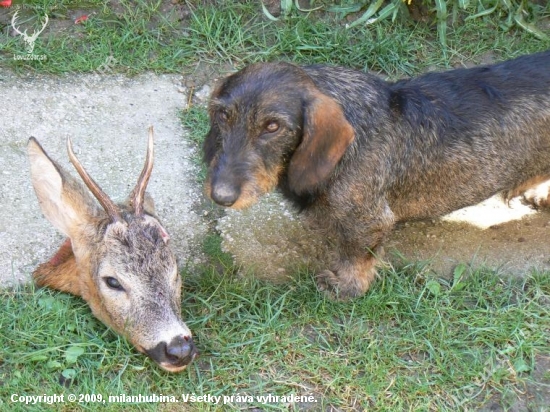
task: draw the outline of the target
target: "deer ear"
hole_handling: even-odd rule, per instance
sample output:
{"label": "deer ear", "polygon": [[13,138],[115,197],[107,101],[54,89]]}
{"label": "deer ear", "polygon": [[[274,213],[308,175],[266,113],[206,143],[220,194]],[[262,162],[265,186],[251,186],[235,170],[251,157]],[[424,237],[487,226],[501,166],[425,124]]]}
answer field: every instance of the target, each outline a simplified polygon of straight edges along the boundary
{"label": "deer ear", "polygon": [[48,156],[36,139],[30,137],[27,148],[31,169],[31,180],[42,211],[48,220],[59,230],[64,234],[72,238],[80,233],[82,226],[90,220],[92,216],[97,215],[98,209],[93,200],[83,186]]}
{"label": "deer ear", "polygon": [[353,127],[346,119],[339,103],[333,99],[319,92],[315,92],[314,98],[306,107],[302,141],[291,158],[288,171],[289,186],[296,194],[301,194],[314,192],[330,175],[354,139],[355,135]]}

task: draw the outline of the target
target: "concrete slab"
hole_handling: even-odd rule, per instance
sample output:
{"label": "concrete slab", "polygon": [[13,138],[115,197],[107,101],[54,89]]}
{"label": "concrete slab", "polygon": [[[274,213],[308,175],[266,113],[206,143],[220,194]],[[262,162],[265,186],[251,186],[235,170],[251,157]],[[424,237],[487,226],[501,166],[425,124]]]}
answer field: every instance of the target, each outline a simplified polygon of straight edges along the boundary
{"label": "concrete slab", "polygon": [[[36,136],[51,156],[71,170],[65,148],[66,137],[71,136],[77,154],[89,172],[115,201],[123,201],[133,187],[143,164],[148,126],[154,124],[156,139],[155,167],[148,189],[155,199],[158,213],[171,235],[174,249],[182,265],[196,263],[202,259],[200,245],[209,225],[210,216],[204,216],[199,206],[203,200],[202,187],[196,182],[198,149],[188,144],[178,114],[187,104],[187,95],[181,92],[181,76],[159,76],[148,74],[131,79],[121,76],[105,76],[93,75],[60,77],[0,74],[0,94],[2,101],[0,132],[0,287],[28,282],[33,269],[51,256],[62,241],[62,237],[41,214],[30,180],[26,144],[29,136]],[[389,260],[399,265],[401,259],[430,261],[430,268],[445,275],[459,262],[473,262],[474,266],[487,265],[516,274],[525,274],[531,269],[548,270],[550,266],[550,213],[536,213],[516,201],[510,209],[496,198],[475,207],[464,209],[440,220],[401,225],[388,240],[386,249]],[[242,212],[226,210],[216,224],[223,240],[222,246],[243,270],[271,280],[282,280],[304,265],[314,270],[326,267],[330,247],[314,233],[303,225],[300,218],[278,194],[270,194],[254,207]]]}
{"label": "concrete slab", "polygon": [[155,166],[148,189],[155,201],[158,215],[171,235],[172,244],[181,264],[192,263],[200,257],[198,244],[207,227],[202,216],[194,210],[202,197],[202,190],[195,180],[197,169],[191,158],[196,156],[196,149],[187,142],[177,113],[186,105],[186,95],[178,92],[181,76],[158,76],[150,74],[131,79],[120,76],[104,76],[96,75],[56,77],[30,75],[22,77],[4,73],[0,75],[0,95],[2,99],[0,131],[0,286],[8,286],[29,281],[33,269],[53,254],[63,238],[42,215],[31,184],[26,148],[29,136],[36,136],[50,156],[76,174],[68,161],[65,145],[67,137],[71,136],[78,157],[92,176],[115,201],[123,201],[134,186],[144,162],[148,126],[155,126]]}

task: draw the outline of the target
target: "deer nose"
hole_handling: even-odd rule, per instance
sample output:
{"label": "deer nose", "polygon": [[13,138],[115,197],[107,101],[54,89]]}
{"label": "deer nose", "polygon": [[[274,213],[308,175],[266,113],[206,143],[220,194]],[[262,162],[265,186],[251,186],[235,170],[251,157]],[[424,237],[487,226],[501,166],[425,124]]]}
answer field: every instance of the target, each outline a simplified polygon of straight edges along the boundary
{"label": "deer nose", "polygon": [[214,201],[219,204],[226,207],[232,206],[237,200],[240,194],[238,189],[232,185],[226,182],[219,182],[213,184],[211,196]]}
{"label": "deer nose", "polygon": [[187,364],[191,362],[196,355],[197,351],[193,341],[191,337],[187,336],[177,336],[170,341],[165,347],[166,357],[171,363]]}
{"label": "deer nose", "polygon": [[195,344],[190,336],[182,335],[178,335],[169,342],[160,342],[153,348],[144,352],[149,356],[164,369],[172,372],[181,370],[191,363],[198,354]]}

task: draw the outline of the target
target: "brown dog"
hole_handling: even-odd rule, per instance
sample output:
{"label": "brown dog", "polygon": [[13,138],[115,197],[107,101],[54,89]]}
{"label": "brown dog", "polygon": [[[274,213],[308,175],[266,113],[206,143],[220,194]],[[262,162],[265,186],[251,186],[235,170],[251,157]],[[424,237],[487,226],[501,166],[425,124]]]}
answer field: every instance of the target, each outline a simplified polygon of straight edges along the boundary
{"label": "brown dog", "polygon": [[426,74],[416,78],[390,83],[369,74],[339,67],[315,66],[300,67],[286,63],[263,63],[251,65],[221,81],[213,93],[209,108],[211,127],[204,143],[204,159],[209,167],[206,189],[209,196],[220,205],[240,209],[253,204],[263,194],[277,187],[305,214],[309,221],[336,238],[336,253],[331,268],[318,274],[318,286],[342,298],[360,296],[367,290],[376,273],[375,264],[385,238],[397,222],[438,216],[481,201],[501,191],[507,198],[522,194],[535,207],[550,206],[550,50],[490,66]]}

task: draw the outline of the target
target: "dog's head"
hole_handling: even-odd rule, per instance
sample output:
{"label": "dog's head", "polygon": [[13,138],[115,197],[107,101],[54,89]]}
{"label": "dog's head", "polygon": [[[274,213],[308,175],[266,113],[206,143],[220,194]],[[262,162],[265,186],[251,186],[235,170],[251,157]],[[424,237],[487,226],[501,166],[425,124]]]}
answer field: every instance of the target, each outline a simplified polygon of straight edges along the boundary
{"label": "dog's head", "polygon": [[206,192],[217,204],[238,209],[245,208],[255,203],[261,195],[272,190],[283,180],[292,193],[299,196],[315,193],[328,179],[354,138],[354,130],[345,117],[341,106],[336,100],[320,92],[306,72],[299,67],[286,63],[261,63],[252,65],[222,80],[213,93],[209,106],[210,118],[210,130],[203,145],[204,159],[209,168],[206,184]]}

